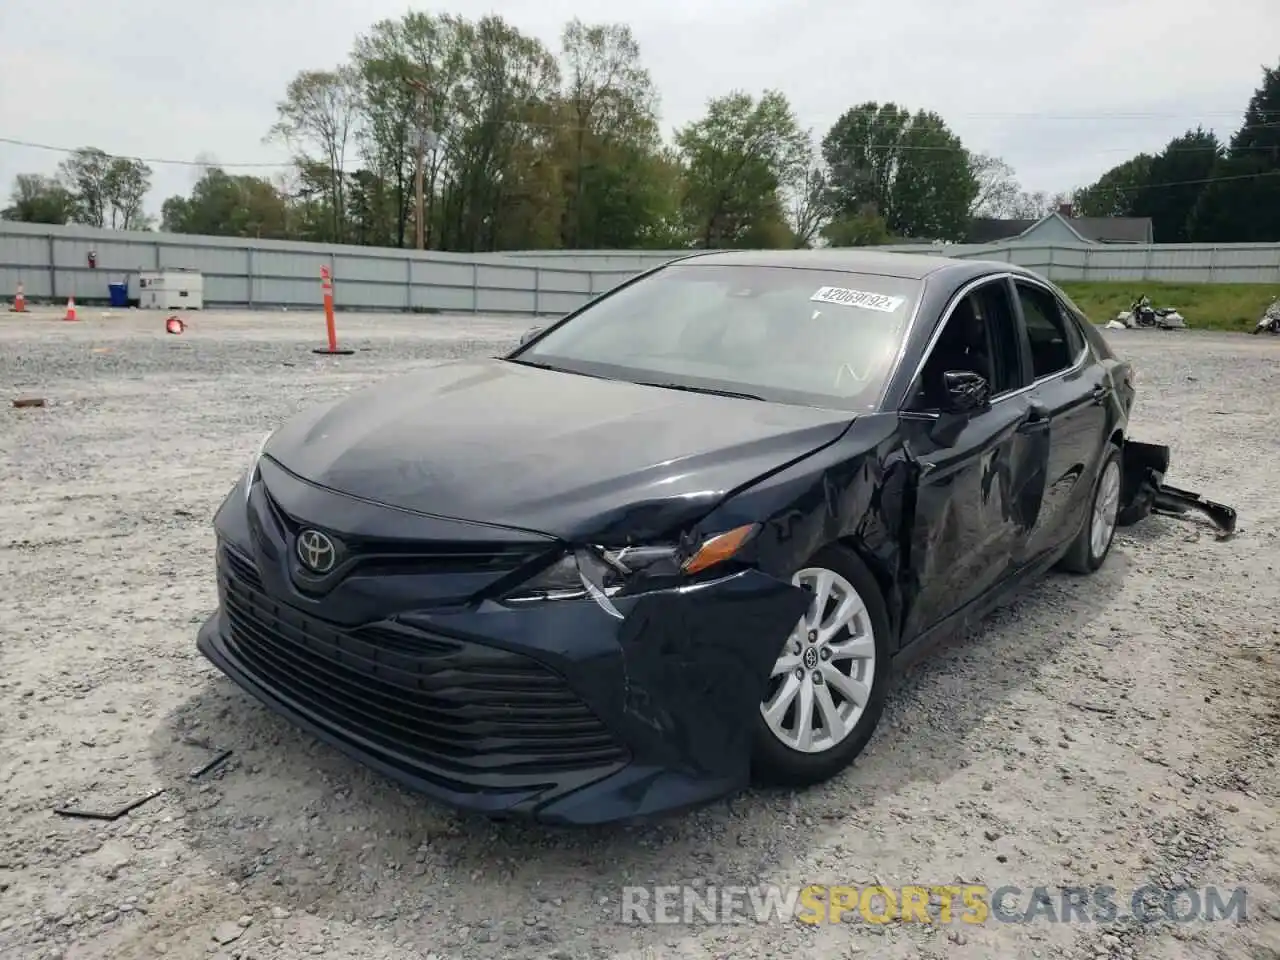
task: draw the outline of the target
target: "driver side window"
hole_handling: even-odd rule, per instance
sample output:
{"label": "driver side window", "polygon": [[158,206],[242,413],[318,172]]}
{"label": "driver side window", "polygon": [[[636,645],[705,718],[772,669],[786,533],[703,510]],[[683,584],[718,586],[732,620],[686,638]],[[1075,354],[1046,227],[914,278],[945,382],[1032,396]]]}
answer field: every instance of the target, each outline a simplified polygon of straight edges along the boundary
{"label": "driver side window", "polygon": [[992,398],[1023,386],[1021,351],[1008,281],[1000,279],[991,281],[971,291],[955,305],[929,355],[914,387],[909,409],[919,412],[939,411],[944,405],[944,374],[950,371],[976,372],[988,381]]}

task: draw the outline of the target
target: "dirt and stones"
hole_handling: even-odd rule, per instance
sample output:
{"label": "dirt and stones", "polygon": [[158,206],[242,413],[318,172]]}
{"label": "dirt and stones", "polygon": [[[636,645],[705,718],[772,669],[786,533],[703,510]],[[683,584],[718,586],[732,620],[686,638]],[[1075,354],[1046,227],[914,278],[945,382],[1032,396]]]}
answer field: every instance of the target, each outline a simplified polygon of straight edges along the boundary
{"label": "dirt and stones", "polygon": [[[1105,569],[1090,578],[1053,575],[896,684],[882,729],[854,770],[808,793],[754,792],[653,826],[568,833],[461,818],[400,790],[305,736],[240,693],[194,651],[194,631],[214,605],[210,517],[264,432],[295,411],[424,363],[501,351],[530,321],[498,318],[339,316],[339,337],[353,357],[322,357],[323,321],[293,314],[195,314],[183,336],[167,336],[157,315],[84,313],[76,325],[36,316],[0,323],[0,382],[13,397],[46,397],[44,408],[0,408],[0,810],[0,956],[19,958],[475,958],[851,957],[904,958],[1280,958],[1280,615],[1280,505],[1274,488],[1280,445],[1268,399],[1280,393],[1280,343],[1239,336],[1115,332],[1111,340],[1136,361],[1142,394],[1134,426],[1141,437],[1173,445],[1175,482],[1238,507],[1240,533],[1224,542],[1199,521],[1156,518],[1121,533]],[[621,922],[622,887],[634,884],[875,884],[1014,885],[1005,913],[1027,911],[1034,887],[1113,887],[1122,913],[1134,891],[1246,887],[1247,919],[1189,923],[1055,922],[1043,912],[1029,922],[808,926],[798,923],[638,926]],[[162,795],[114,822],[60,818],[55,806],[114,807],[164,786]],[[196,781],[187,775],[225,747],[233,756]]]}

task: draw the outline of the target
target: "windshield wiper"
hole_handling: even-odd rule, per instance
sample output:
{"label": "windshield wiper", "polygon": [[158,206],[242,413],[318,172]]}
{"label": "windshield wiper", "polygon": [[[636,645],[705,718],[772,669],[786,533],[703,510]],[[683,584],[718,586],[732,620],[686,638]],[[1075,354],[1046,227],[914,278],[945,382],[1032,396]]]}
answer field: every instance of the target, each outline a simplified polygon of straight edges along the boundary
{"label": "windshield wiper", "polygon": [[515,358],[503,358],[507,362],[545,370],[553,370],[561,372],[565,372],[558,368],[546,363]]}
{"label": "windshield wiper", "polygon": [[760,401],[764,401],[763,397],[752,394],[706,387],[688,385],[666,382],[651,382],[635,381],[638,385],[727,397]]}
{"label": "windshield wiper", "polygon": [[527,360],[516,358],[501,358],[507,362],[534,368],[599,379],[614,379],[601,374],[591,373],[570,368],[557,366],[544,362]]}

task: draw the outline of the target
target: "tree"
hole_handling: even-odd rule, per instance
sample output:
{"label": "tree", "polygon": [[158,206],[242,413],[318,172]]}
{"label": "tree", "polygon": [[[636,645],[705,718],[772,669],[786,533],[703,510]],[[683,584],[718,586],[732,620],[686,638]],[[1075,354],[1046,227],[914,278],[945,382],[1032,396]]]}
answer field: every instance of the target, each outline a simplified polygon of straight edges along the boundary
{"label": "tree", "polygon": [[681,128],[675,137],[685,172],[684,212],[687,223],[702,247],[717,247],[790,245],[780,191],[801,181],[809,164],[808,134],[801,130],[786,96],[777,91],[766,91],[758,101],[745,92],[737,91],[710,101],[706,117]]}
{"label": "tree", "polygon": [[1182,243],[1190,241],[1190,225],[1192,214],[1222,156],[1222,147],[1215,134],[1197,128],[1171,140],[1161,153],[1152,158],[1148,168],[1146,185],[1135,192],[1132,205],[1133,215],[1151,217],[1155,243]]}
{"label": "tree", "polygon": [[575,18],[563,29],[561,57],[564,75],[560,115],[564,123],[559,145],[564,161],[565,202],[561,240],[565,247],[629,246],[637,235],[641,219],[652,212],[647,180],[659,142],[656,113],[657,97],[650,74],[641,64],[639,47],[626,24],[587,25]]}
{"label": "tree", "polygon": [[1020,190],[1013,200],[1009,208],[1009,217],[1013,219],[1038,220],[1066,206],[1072,208],[1073,215],[1081,215],[1075,208],[1074,194],[1063,192],[1051,194],[1045,191],[1026,192]]}
{"label": "tree", "polygon": [[231,176],[218,167],[210,167],[193,188],[190,197],[172,196],[162,204],[162,228],[167,232],[275,239],[283,239],[289,236],[285,199],[268,180],[246,175]]}
{"label": "tree", "polygon": [[647,171],[645,179],[648,208],[647,214],[636,225],[637,236],[635,246],[642,249],[671,250],[691,248],[695,243],[685,219],[683,205],[685,189],[684,172],[680,155],[676,148],[663,146],[647,159]]}
{"label": "tree", "polygon": [[370,232],[387,234],[387,244],[404,248],[412,196],[415,155],[412,134],[416,125],[416,96],[408,81],[414,72],[409,56],[405,21],[383,20],[374,24],[369,33],[357,38],[353,55],[354,68],[359,75],[361,86],[362,119],[357,134],[358,151],[367,171],[378,178],[391,201],[386,214],[391,218],[389,223]]}
{"label": "tree", "polygon": [[829,167],[837,216],[857,216],[870,203],[892,232],[905,237],[924,239],[963,239],[979,186],[970,165],[970,155],[938,114],[920,110],[915,114],[892,103],[869,102],[850,109],[838,118],[822,141],[822,153]]}
{"label": "tree", "polygon": [[1107,171],[1092,185],[1076,193],[1075,205],[1079,214],[1098,217],[1149,217],[1152,221],[1155,242],[1168,243],[1188,242],[1191,216],[1221,157],[1221,146],[1213,133],[1197,128],[1171,140],[1161,152],[1155,155],[1141,154]]}
{"label": "tree", "polygon": [[328,202],[331,220],[331,235],[326,239],[343,240],[345,205],[343,191],[346,158],[360,109],[360,87],[358,75],[352,68],[345,66],[329,71],[302,71],[288,86],[284,99],[277,104],[278,119],[267,138],[281,140],[294,150],[301,161],[316,162],[313,150],[328,170]]}
{"label": "tree", "polygon": [[151,168],[140,160],[118,157],[112,159],[108,165],[102,180],[102,192],[109,215],[109,226],[114,229],[131,230],[147,229],[150,223],[143,210],[143,204],[151,186]]}
{"label": "tree", "polygon": [[473,25],[460,22],[457,35],[465,54],[466,71],[457,86],[453,108],[458,120],[442,175],[439,221],[441,249],[476,250],[510,249],[547,243],[548,217],[546,184],[549,179],[549,149],[554,133],[554,98],[561,80],[555,57],[535,38],[524,35],[499,16],[486,16]]}
{"label": "tree", "polygon": [[801,181],[791,193],[790,224],[797,247],[810,247],[830,222],[832,215],[832,199],[826,170],[821,164],[810,162]]}
{"label": "tree", "polygon": [[368,169],[360,169],[347,175],[345,191],[346,203],[345,219],[348,225],[348,241],[362,245],[389,246],[396,244],[395,227],[397,208],[394,186]]}
{"label": "tree", "polygon": [[1151,182],[1151,167],[1155,158],[1151,154],[1142,153],[1106,171],[1096,182],[1076,192],[1074,196],[1074,207],[1077,215],[1091,217],[1130,217],[1135,215],[1135,204],[1139,195]]}
{"label": "tree", "polygon": [[876,212],[871,204],[867,204],[862,210],[834,219],[823,228],[822,234],[829,244],[836,247],[869,246],[888,244],[895,240],[882,217]]}
{"label": "tree", "polygon": [[413,12],[398,21],[384,20],[375,25],[370,34],[357,40],[355,59],[363,80],[363,122],[359,138],[366,167],[382,178],[393,180],[396,216],[396,244],[403,247],[410,222],[415,215],[415,172],[420,139],[424,145],[424,241],[427,248],[446,245],[439,235],[445,174],[457,158],[466,122],[467,86],[471,79],[469,60],[475,27],[460,17]]}
{"label": "tree", "polygon": [[983,154],[968,153],[969,170],[977,187],[969,212],[971,217],[1002,218],[1014,218],[1014,209],[1023,195],[1013,168],[999,157]]}
{"label": "tree", "polygon": [[3,219],[32,223],[53,224],[67,224],[76,214],[76,200],[69,190],[56,179],[36,174],[19,174],[15,178],[11,194],[11,206],[0,212]]}
{"label": "tree", "polygon": [[1198,197],[1192,214],[1189,234],[1193,240],[1212,242],[1280,242],[1280,84],[1280,65],[1263,69],[1263,81],[1250,99],[1242,125],[1233,136],[1225,156],[1214,165],[1213,180]]}
{"label": "tree", "polygon": [[122,157],[112,157],[96,147],[84,147],[75,151],[59,165],[59,178],[74,200],[74,221],[92,226],[125,229],[147,229],[150,224],[143,211],[143,204],[150,189],[152,172],[149,166],[140,160]]}
{"label": "tree", "polygon": [[75,199],[75,221],[99,228],[107,226],[108,201],[106,181],[112,165],[111,158],[102,150],[92,147],[84,147],[75,151],[59,165],[59,176]]}

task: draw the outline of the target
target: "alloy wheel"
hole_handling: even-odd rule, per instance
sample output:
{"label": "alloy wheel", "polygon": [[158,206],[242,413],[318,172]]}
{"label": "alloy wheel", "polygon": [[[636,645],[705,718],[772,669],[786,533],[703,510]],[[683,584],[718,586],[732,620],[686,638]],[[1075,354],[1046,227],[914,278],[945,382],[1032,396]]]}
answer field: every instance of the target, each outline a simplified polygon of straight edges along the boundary
{"label": "alloy wheel", "polygon": [[796,572],[792,583],[812,593],[809,609],[795,627],[773,668],[769,688],[760,708],[769,730],[785,745],[801,753],[822,753],[842,742],[855,728],[870,698],[876,665],[876,646],[873,626],[862,598],[847,579],[827,568],[812,567]]}
{"label": "alloy wheel", "polygon": [[1090,547],[1094,558],[1101,557],[1108,547],[1116,526],[1120,493],[1120,470],[1118,460],[1112,459],[1107,464],[1095,495],[1091,520]]}

